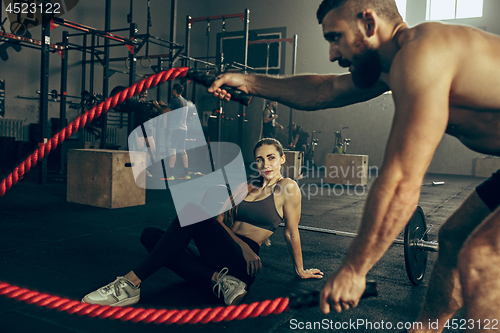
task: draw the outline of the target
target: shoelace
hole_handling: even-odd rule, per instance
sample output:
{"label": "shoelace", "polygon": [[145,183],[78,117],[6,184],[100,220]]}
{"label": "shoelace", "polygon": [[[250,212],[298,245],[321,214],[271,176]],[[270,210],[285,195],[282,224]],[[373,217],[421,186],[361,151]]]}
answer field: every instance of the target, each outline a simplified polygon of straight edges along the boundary
{"label": "shoelace", "polygon": [[[218,274],[218,276],[216,282],[216,283],[213,288],[213,292],[216,293],[219,299],[220,297],[220,293],[223,288],[224,288],[223,293],[227,290],[228,287],[227,286],[226,287],[224,283],[226,279],[225,278],[228,272],[228,268],[226,267],[224,267]],[[215,290],[218,286],[218,289],[217,294],[215,291]]]}
{"label": "shoelace", "polygon": [[102,288],[104,294],[108,295],[112,293],[113,293],[112,287],[114,290],[114,292],[116,296],[121,296],[120,287],[125,285],[125,283],[123,280],[119,279],[117,279],[117,280],[113,282]]}

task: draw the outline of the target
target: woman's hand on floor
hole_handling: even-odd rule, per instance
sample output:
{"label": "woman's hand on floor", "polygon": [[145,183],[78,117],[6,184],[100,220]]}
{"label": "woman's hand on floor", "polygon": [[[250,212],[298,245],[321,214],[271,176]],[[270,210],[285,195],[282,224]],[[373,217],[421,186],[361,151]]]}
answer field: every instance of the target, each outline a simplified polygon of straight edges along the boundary
{"label": "woman's hand on floor", "polygon": [[323,272],[318,269],[312,268],[313,269],[302,270],[301,272],[297,272],[297,273],[301,279],[309,279],[314,278],[319,279],[323,278],[324,274]]}

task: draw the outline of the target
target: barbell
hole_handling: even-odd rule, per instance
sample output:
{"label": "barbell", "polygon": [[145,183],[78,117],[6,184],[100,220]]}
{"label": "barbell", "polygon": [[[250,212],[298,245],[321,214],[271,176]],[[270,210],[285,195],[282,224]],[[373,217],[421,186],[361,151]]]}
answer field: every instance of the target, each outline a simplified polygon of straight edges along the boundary
{"label": "barbell", "polygon": [[[427,260],[427,252],[438,252],[438,243],[429,241],[426,236],[432,227],[427,228],[424,212],[420,206],[417,206],[416,210],[404,229],[404,234],[403,239],[398,238],[393,241],[394,244],[404,245],[404,254],[406,271],[409,279],[412,284],[417,285],[421,284],[425,275]],[[305,226],[298,225],[298,228],[302,230],[325,233],[346,237],[354,238],[358,235],[355,233]],[[283,222],[280,226],[284,226]]]}
{"label": "barbell", "polygon": [[[394,240],[394,244],[404,245],[404,252],[405,266],[408,278],[413,285],[420,285],[423,281],[426,269],[428,252],[438,252],[438,242],[428,241],[427,235],[433,226],[427,227],[424,213],[421,207],[417,206],[412,216],[404,229],[403,239],[398,238]],[[211,188],[206,192],[201,200],[201,205],[213,216],[218,215],[228,197],[228,188],[224,185],[218,185]],[[301,230],[324,233],[346,237],[355,238],[358,234],[349,232],[300,225],[297,227]],[[286,226],[282,222],[279,226]]]}
{"label": "barbell", "polygon": [[[75,96],[64,94],[66,98],[72,98],[79,99],[83,100],[84,103],[89,104],[98,102],[103,100],[102,95],[97,93],[92,94],[90,93],[86,90],[84,90],[81,94],[81,96]],[[63,96],[55,89],[54,89],[47,93],[49,97],[55,100],[60,97]],[[41,90],[36,90],[36,93],[40,95],[41,94]]]}

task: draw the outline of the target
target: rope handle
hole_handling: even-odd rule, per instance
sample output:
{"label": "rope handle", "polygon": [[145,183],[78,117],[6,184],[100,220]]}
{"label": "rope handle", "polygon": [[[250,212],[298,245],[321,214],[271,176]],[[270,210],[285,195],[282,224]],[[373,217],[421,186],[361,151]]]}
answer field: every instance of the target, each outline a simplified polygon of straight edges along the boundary
{"label": "rope handle", "polygon": [[[289,309],[300,309],[306,307],[315,307],[319,306],[320,300],[320,291],[310,291],[302,293],[293,295],[289,297]],[[365,290],[361,298],[377,297],[379,292],[377,283],[373,281],[367,281]]]}
{"label": "rope handle", "polygon": [[[197,83],[199,83],[209,88],[217,78],[215,76],[206,74],[206,72],[198,70],[193,70],[191,69],[186,72],[186,77],[191,79]],[[241,90],[226,85],[222,85],[220,89],[224,89],[231,94],[231,99],[240,103],[248,107],[252,102],[253,96],[247,94]]]}

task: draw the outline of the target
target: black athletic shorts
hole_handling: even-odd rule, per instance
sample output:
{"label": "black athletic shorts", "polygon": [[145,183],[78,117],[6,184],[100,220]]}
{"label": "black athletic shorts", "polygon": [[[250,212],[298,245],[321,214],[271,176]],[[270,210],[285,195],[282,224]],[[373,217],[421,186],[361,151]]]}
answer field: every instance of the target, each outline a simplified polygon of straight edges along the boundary
{"label": "black athletic shorts", "polygon": [[478,186],[476,187],[476,191],[479,196],[485,204],[489,207],[492,212],[500,205],[500,169],[498,171],[492,174],[492,176]]}
{"label": "black athletic shorts", "polygon": [[170,130],[167,141],[169,146],[170,151],[171,150],[176,150],[177,153],[185,151],[186,142],[187,130],[175,129],[174,130]]}

